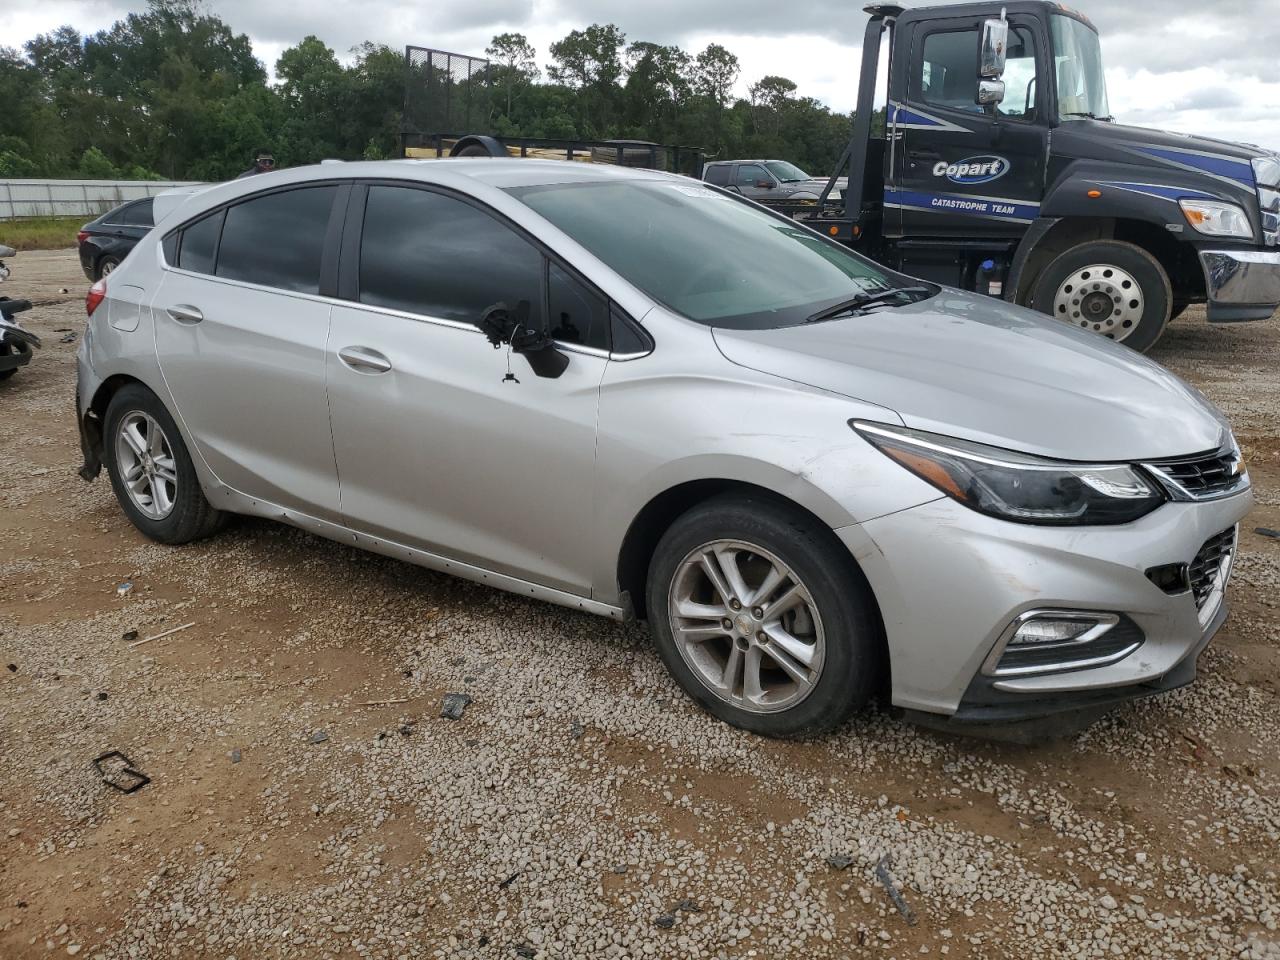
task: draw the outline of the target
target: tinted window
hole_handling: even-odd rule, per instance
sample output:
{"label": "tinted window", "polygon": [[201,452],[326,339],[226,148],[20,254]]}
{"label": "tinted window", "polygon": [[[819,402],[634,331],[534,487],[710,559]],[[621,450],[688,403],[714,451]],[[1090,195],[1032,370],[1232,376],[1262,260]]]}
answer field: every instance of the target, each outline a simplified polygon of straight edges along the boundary
{"label": "tinted window", "polygon": [[360,302],[437,318],[476,323],[487,308],[503,300],[513,307],[521,300],[529,301],[535,321],[540,316],[542,256],[534,247],[508,227],[478,209],[453,197],[414,188],[371,186],[367,202],[360,253]]}
{"label": "tinted window", "polygon": [[609,350],[609,313],[607,301],[556,265],[550,263],[548,275],[549,315],[549,333],[555,339],[568,343],[574,343],[605,350]]}
{"label": "tinted window", "polygon": [[154,226],[153,215],[153,200],[149,198],[128,205],[122,210],[123,215],[119,222],[135,226],[150,227]]}
{"label": "tinted window", "polygon": [[214,270],[214,259],[223,219],[223,211],[219,211],[186,227],[182,232],[177,265],[183,269],[199,273],[213,274]]}
{"label": "tinted window", "polygon": [[802,323],[816,311],[859,294],[906,282],[904,278],[890,279],[880,267],[789,219],[776,217],[748,203],[692,181],[625,180],[508,188],[508,192],[582,245],[622,277],[686,317],[709,325],[745,329],[773,328]]}
{"label": "tinted window", "polygon": [[331,206],[337,191],[336,185],[296,189],[257,197],[228,208],[218,255],[216,274],[221,277],[306,293],[318,294],[322,254]]}
{"label": "tinted window", "polygon": [[982,108],[975,103],[978,80],[978,52],[979,34],[976,28],[970,30],[932,33],[925,38],[922,62],[919,66],[916,78],[921,97],[925,102],[971,112],[982,112]]}
{"label": "tinted window", "polygon": [[739,186],[755,186],[756,182],[770,179],[763,167],[755,164],[743,164],[738,166],[737,171],[736,181]]}
{"label": "tinted window", "polygon": [[724,186],[729,184],[731,166],[727,165],[715,165],[707,167],[705,178],[708,182],[717,185]]}
{"label": "tinted window", "polygon": [[649,345],[638,329],[616,309],[611,312],[612,349],[615,354],[621,355],[643,353],[649,351]]}

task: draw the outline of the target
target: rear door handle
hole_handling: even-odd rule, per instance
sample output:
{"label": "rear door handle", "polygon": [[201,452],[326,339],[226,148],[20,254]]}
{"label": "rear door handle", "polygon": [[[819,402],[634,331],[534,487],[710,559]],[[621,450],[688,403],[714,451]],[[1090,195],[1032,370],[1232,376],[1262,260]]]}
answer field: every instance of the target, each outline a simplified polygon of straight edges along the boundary
{"label": "rear door handle", "polygon": [[167,312],[171,319],[179,323],[186,324],[196,324],[202,322],[203,318],[203,314],[197,307],[186,304],[178,304],[167,309]]}
{"label": "rear door handle", "polygon": [[382,373],[389,372],[393,368],[390,360],[380,353],[367,347],[357,346],[350,346],[338,350],[338,357],[349,367],[359,372]]}

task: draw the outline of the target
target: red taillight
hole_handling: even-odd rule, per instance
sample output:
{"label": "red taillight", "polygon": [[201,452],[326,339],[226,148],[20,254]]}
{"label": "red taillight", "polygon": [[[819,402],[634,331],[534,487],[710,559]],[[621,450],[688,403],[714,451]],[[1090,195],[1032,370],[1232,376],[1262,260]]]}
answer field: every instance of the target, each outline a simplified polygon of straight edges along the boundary
{"label": "red taillight", "polygon": [[96,282],[90,287],[86,297],[85,303],[87,314],[90,318],[101,303],[106,298],[107,288],[105,279],[101,279]]}
{"label": "red taillight", "polygon": [[83,244],[89,236],[89,232],[82,230],[77,233],[77,244]]}

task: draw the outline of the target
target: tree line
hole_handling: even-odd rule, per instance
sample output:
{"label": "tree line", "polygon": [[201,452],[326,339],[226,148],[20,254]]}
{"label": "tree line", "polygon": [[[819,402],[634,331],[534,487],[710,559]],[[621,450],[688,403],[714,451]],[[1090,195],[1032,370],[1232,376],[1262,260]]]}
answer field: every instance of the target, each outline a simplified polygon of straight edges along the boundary
{"label": "tree line", "polygon": [[[247,168],[256,150],[271,149],[283,167],[326,159],[378,159],[398,157],[407,68],[402,50],[367,42],[353,49],[349,65],[314,35],[281,53],[271,82],[248,39],[194,0],[150,0],[148,7],[89,37],[68,25],[26,41],[21,50],[0,46],[0,177],[49,177],[226,179]],[[746,99],[735,95],[742,69],[734,53],[714,42],[699,52],[629,38],[614,24],[593,24],[549,45],[544,63],[522,33],[496,35],[484,53],[489,60],[480,131],[445,130],[570,139],[636,139],[703,147],[711,156],[785,158],[816,174],[829,173],[848,139],[852,118],[798,93],[796,84],[782,76],[766,76],[750,84]]]}

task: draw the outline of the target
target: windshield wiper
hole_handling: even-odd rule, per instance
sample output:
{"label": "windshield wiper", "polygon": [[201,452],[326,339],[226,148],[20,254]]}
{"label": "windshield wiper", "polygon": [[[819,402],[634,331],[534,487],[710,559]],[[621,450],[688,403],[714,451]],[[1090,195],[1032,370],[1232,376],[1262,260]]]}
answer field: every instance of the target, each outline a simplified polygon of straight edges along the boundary
{"label": "windshield wiper", "polygon": [[1110,115],[1098,116],[1091,112],[1066,112],[1061,114],[1063,116],[1068,116],[1085,117],[1091,119],[1107,122],[1114,122],[1114,117]]}
{"label": "windshield wiper", "polygon": [[855,313],[868,307],[887,302],[890,298],[901,295],[920,294],[930,294],[929,289],[921,286],[911,286],[908,287],[889,288],[872,293],[863,293],[820,311],[806,318],[805,323],[818,322],[833,319],[842,315]]}

